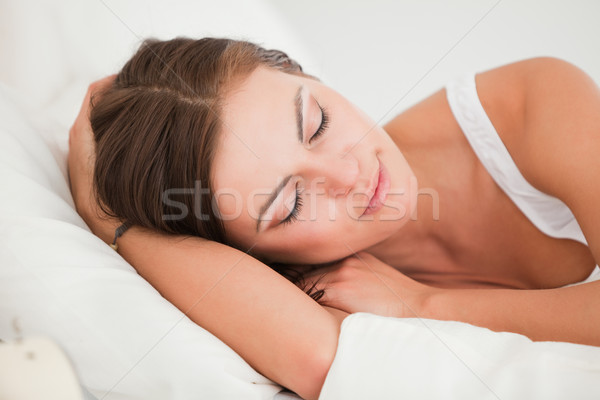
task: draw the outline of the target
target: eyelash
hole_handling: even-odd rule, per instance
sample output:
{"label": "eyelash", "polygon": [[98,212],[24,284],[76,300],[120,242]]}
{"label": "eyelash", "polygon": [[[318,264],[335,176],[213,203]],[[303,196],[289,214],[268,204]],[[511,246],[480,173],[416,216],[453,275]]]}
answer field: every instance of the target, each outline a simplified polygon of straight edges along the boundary
{"label": "eyelash", "polygon": [[325,132],[329,125],[329,115],[326,109],[319,104],[317,103],[321,111],[322,116],[322,120],[320,125],[319,127],[315,133],[309,140],[309,144],[311,143],[318,138]]}
{"label": "eyelash", "polygon": [[[303,205],[303,201],[301,195],[302,194],[298,187],[298,184],[296,184],[296,195],[294,207],[290,214],[280,223],[283,225],[289,224],[297,220]],[[329,125],[329,115],[326,109],[317,103],[321,111],[322,117],[321,123],[319,127],[313,136],[309,140],[309,144],[311,143],[325,133]]]}
{"label": "eyelash", "polygon": [[298,184],[296,184],[296,195],[294,207],[290,214],[280,223],[284,225],[291,223],[297,220],[299,215],[302,208],[303,203],[301,195],[302,194],[298,187]]}

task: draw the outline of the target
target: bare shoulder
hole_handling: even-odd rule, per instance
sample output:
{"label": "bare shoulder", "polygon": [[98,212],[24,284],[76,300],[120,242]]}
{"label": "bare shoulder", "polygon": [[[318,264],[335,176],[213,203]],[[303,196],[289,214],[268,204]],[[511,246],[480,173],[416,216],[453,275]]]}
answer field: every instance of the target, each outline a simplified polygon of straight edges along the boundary
{"label": "bare shoulder", "polygon": [[[477,88],[482,104],[518,167],[527,180],[539,189],[547,193],[561,198],[566,195],[557,185],[557,166],[571,165],[584,154],[595,158],[600,145],[600,91],[594,81],[581,69],[570,63],[556,58],[543,57],[521,61],[485,72],[477,76]],[[561,174],[569,174],[568,170]]]}
{"label": "bare shoulder", "polygon": [[600,211],[596,211],[600,190],[600,90],[592,78],[579,68],[571,63],[556,58],[536,58],[516,63],[480,74],[477,78],[478,93],[485,109],[522,174],[536,188],[560,199],[570,207],[582,228],[597,262],[600,258]]}

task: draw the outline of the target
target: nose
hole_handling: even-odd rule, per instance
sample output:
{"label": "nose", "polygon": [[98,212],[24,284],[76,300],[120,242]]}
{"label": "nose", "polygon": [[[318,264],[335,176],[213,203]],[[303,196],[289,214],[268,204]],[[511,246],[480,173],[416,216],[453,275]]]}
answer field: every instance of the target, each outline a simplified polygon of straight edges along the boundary
{"label": "nose", "polygon": [[312,157],[306,158],[303,164],[302,172],[303,178],[307,180],[308,185],[313,185],[317,184],[329,191],[335,191],[336,194],[345,194],[355,187],[359,177],[359,166],[358,159],[351,153],[343,154],[316,154]]}

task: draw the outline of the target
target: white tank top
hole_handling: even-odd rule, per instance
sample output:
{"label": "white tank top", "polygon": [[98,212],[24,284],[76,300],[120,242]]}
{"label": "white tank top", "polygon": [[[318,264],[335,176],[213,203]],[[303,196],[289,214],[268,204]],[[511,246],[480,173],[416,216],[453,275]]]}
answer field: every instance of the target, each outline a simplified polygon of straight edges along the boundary
{"label": "white tank top", "polygon": [[[532,223],[542,232],[550,237],[572,239],[587,245],[587,242],[577,221],[569,208],[559,199],[539,191],[526,181],[520,172],[487,115],[480,101],[477,93],[474,74],[470,74],[449,83],[446,88],[448,101],[453,114],[476,155],[493,179],[506,194]],[[591,275],[581,283],[600,280],[600,269],[597,265]]]}

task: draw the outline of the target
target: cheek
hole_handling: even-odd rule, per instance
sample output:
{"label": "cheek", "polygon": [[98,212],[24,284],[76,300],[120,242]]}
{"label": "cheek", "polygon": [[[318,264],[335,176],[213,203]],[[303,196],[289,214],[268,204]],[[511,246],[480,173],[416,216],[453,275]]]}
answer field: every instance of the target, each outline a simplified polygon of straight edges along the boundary
{"label": "cheek", "polygon": [[[321,212],[317,212],[317,217],[311,220],[298,222],[294,232],[288,238],[289,249],[288,253],[301,257],[303,262],[312,263],[321,263],[333,261],[346,257],[351,254],[353,250],[360,250],[367,246],[361,246],[361,242],[367,244],[370,231],[355,219],[347,215],[345,209],[333,208],[333,213],[328,207],[328,202],[323,202]],[[339,207],[341,203],[339,201],[335,204]]]}
{"label": "cheek", "polygon": [[380,157],[381,161],[386,167],[390,176],[390,190],[380,214],[380,218],[382,221],[403,219],[405,221],[411,217],[416,206],[419,189],[417,180],[412,169],[398,147],[390,140],[391,145],[386,146],[386,150]]}
{"label": "cheek", "polygon": [[339,129],[344,132],[344,136],[355,144],[364,140],[373,133],[375,123],[368,115],[348,101],[342,98],[339,103],[334,116],[332,116],[339,125]]}
{"label": "cheek", "polygon": [[344,235],[352,232],[352,227],[359,222],[359,217],[363,210],[361,206],[365,202],[366,198],[364,194],[357,194],[354,197],[343,192],[337,193],[335,188],[320,187],[307,190],[303,198],[304,206],[298,221],[293,227],[299,236],[303,238],[309,238],[312,236],[320,237],[328,234],[330,238],[336,235]]}
{"label": "cheek", "polygon": [[220,189],[215,191],[214,196],[214,201],[215,201],[220,215],[223,221],[233,221],[242,217],[244,210],[244,200],[239,191],[230,189]]}
{"label": "cheek", "polygon": [[256,213],[253,209],[253,204],[238,191],[234,190],[223,190],[215,191],[215,198],[219,213],[224,226],[228,241],[244,251],[254,245],[256,238],[256,224],[257,218]]}
{"label": "cheek", "polygon": [[315,221],[299,221],[294,223],[294,226],[287,226],[278,232],[273,232],[258,239],[256,247],[256,253],[265,256],[265,259],[278,262],[304,264],[302,263],[314,264],[332,261],[346,256],[348,251],[343,249],[340,242],[331,239],[335,230],[334,225],[335,221],[322,223]]}

